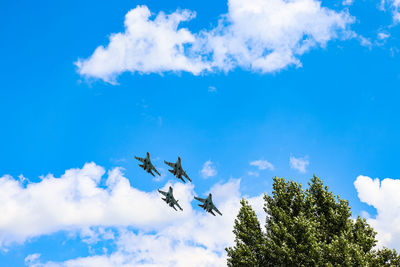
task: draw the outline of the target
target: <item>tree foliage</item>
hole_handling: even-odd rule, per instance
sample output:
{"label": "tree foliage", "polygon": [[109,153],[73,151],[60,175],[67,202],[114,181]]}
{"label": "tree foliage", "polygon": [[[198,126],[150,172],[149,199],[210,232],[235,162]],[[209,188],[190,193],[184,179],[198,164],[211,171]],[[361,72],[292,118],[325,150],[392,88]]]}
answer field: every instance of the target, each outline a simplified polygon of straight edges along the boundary
{"label": "tree foliage", "polygon": [[228,266],[400,266],[400,257],[395,250],[390,250],[386,248],[379,250],[374,249],[377,242],[376,233],[366,220],[358,216],[355,220],[351,218],[351,213],[349,203],[338,196],[333,195],[318,177],[314,176],[308,184],[308,189],[303,189],[301,185],[293,181],[287,181],[282,178],[273,178],[273,186],[272,195],[264,195],[266,218],[265,232],[261,229],[260,224],[254,211],[245,199],[241,199],[241,207],[234,224],[235,246],[226,248],[228,256]]}

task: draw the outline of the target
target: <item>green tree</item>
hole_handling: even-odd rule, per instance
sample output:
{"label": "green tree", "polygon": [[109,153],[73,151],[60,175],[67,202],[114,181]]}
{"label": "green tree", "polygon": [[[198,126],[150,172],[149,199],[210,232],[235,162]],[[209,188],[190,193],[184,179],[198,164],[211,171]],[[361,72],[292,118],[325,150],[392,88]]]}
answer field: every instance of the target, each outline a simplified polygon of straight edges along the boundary
{"label": "green tree", "polygon": [[287,181],[282,178],[274,178],[272,194],[264,196],[266,217],[265,232],[262,232],[260,225],[254,212],[248,202],[243,199],[239,213],[234,226],[235,246],[226,249],[228,256],[228,266],[400,266],[400,257],[395,250],[384,249],[380,250],[374,250],[376,243],[376,233],[362,217],[352,220],[349,203],[338,196],[333,195],[318,177],[314,176],[308,184],[308,189],[304,190],[301,185],[293,181]]}
{"label": "green tree", "polygon": [[395,250],[391,250],[387,248],[382,249],[374,252],[374,254],[372,258],[371,259],[371,266],[375,267],[382,266],[400,266],[400,255],[397,254]]}
{"label": "green tree", "polygon": [[260,224],[254,211],[246,200],[242,199],[240,203],[242,205],[234,226],[235,242],[236,244],[234,248],[227,248],[228,257],[228,266],[263,266],[264,259],[263,246],[263,241],[264,239]]}
{"label": "green tree", "polygon": [[311,210],[310,203],[306,201],[306,196],[304,191],[299,184],[292,181],[287,182],[283,179],[274,178],[273,190],[272,196],[264,195],[265,205],[264,209],[267,214],[266,223],[265,247],[267,266],[312,266],[318,263],[321,253],[318,243],[318,222],[313,218],[309,221]]}

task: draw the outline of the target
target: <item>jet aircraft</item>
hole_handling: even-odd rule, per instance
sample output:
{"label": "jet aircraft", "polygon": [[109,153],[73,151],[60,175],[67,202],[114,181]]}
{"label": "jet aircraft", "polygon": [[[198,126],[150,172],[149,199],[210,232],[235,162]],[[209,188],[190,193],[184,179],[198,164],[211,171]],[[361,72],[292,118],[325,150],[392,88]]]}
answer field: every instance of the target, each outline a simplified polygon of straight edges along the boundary
{"label": "jet aircraft", "polygon": [[156,169],[151,162],[150,158],[150,154],[148,151],[145,158],[136,157],[135,155],[135,159],[136,159],[143,163],[144,164],[139,164],[139,166],[149,173],[155,177],[155,176],[152,171],[154,170],[159,176],[161,176],[159,172]]}
{"label": "jet aircraft", "polygon": [[163,162],[174,169],[168,171],[170,172],[178,178],[182,180],[185,184],[186,181],[181,177],[183,176],[189,180],[190,182],[192,181],[188,176],[184,170],[182,168],[181,163],[181,159],[179,156],[178,159],[176,163],[173,163],[165,161]]}
{"label": "jet aircraft", "polygon": [[165,198],[162,198],[168,205],[176,210],[175,205],[181,210],[183,210],[178,203],[178,200],[175,200],[174,196],[173,198],[173,189],[170,185],[168,192],[165,192],[158,189],[158,192],[165,196]]}
{"label": "jet aircraft", "polygon": [[215,216],[216,216],[213,212],[213,210],[217,212],[218,214],[222,216],[222,214],[216,207],[213,203],[212,200],[212,194],[210,193],[208,197],[205,199],[197,197],[195,197],[193,198],[203,203],[201,204],[197,205],[201,207],[205,210]]}

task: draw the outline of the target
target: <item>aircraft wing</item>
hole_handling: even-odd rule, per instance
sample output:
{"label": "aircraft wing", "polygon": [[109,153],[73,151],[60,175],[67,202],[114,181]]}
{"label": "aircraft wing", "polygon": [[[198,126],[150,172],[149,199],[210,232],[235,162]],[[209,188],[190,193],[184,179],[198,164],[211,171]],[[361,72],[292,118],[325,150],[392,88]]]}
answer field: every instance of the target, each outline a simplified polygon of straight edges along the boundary
{"label": "aircraft wing", "polygon": [[192,181],[186,173],[187,172],[183,171],[182,175],[191,182],[192,182]]}
{"label": "aircraft wing", "polygon": [[167,196],[167,192],[162,191],[158,189],[158,192],[165,196]]}
{"label": "aircraft wing", "polygon": [[156,170],[156,169],[152,164],[152,168],[155,172],[156,173],[160,176],[162,175]]}
{"label": "aircraft wing", "polygon": [[207,200],[202,198],[196,197],[194,197],[195,199],[203,203]]}
{"label": "aircraft wing", "polygon": [[174,168],[174,163],[169,162],[165,161],[164,162],[164,163],[173,168]]}
{"label": "aircraft wing", "polygon": [[144,158],[142,158],[134,156],[134,158],[138,160],[143,163],[144,163]]}
{"label": "aircraft wing", "polygon": [[217,209],[215,205],[213,205],[212,208],[214,210],[220,215],[222,216],[222,213]]}

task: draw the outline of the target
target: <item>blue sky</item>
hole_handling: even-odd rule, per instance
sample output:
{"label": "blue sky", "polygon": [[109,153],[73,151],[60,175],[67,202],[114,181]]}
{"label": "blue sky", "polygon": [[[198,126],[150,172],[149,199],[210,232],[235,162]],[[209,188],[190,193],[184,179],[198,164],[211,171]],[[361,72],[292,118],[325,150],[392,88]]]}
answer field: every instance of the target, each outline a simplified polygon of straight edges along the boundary
{"label": "blue sky", "polygon": [[[381,243],[400,250],[400,243],[394,241],[400,232],[392,230],[388,221],[400,218],[399,209],[388,220],[384,215],[398,198],[374,198],[374,192],[383,196],[390,194],[383,185],[374,191],[368,191],[375,177],[393,183],[392,188],[399,187],[396,178],[400,177],[398,162],[400,120],[398,103],[400,76],[398,11],[395,2],[361,1],[345,4],[340,1],[322,2],[322,9],[311,0],[293,1],[316,9],[307,23],[283,1],[249,1],[248,6],[269,2],[278,7],[268,23],[249,27],[240,15],[240,0],[231,0],[229,10],[226,2],[204,1],[83,1],[54,2],[6,1],[1,4],[1,41],[0,92],[0,176],[11,175],[17,181],[20,174],[31,181],[22,183],[18,192],[28,192],[29,185],[43,183],[42,177],[52,173],[58,180],[69,169],[83,168],[86,163],[95,162],[90,168],[107,171],[117,167],[124,168],[119,177],[154,201],[155,206],[168,209],[153,191],[170,182],[179,186],[177,180],[166,172],[163,160],[174,161],[180,154],[185,169],[192,178],[193,184],[182,187],[182,199],[195,194],[204,196],[212,188],[223,195],[219,203],[231,202],[227,189],[238,199],[243,196],[254,198],[271,191],[273,176],[289,178],[304,184],[315,174],[323,179],[333,192],[350,201],[353,214],[367,216],[379,232],[391,235],[391,239],[380,238]],[[100,257],[112,266],[118,263],[113,257],[120,252],[138,265],[135,247],[138,238],[169,238],[164,233],[170,225],[179,221],[160,223],[156,217],[148,225],[120,217],[121,221],[90,221],[60,224],[16,238],[10,236],[9,221],[0,223],[1,252],[0,260],[4,266],[44,266],[50,262],[72,267],[63,261]],[[148,55],[136,54],[138,43],[132,42],[123,57],[124,65],[115,65],[113,59],[120,53],[119,46],[112,52],[105,52],[105,60],[97,60],[93,55],[98,46],[108,47],[112,33],[124,33],[124,16],[132,10],[145,10],[137,5],[147,6],[153,15],[146,21],[151,23],[160,12],[188,17],[178,25],[178,30],[184,28],[194,36],[194,40],[184,43],[172,60],[164,59],[165,51],[157,54],[165,42],[151,41]],[[200,246],[211,260],[224,258],[222,246],[229,244],[229,236],[222,242],[210,243],[196,239],[172,241],[192,247]],[[149,150],[154,162],[167,175],[156,181],[139,168],[133,156],[143,156]],[[222,63],[217,60],[217,38],[225,38],[228,50]],[[188,223],[194,216],[204,216],[194,203],[187,201],[188,213],[181,219]],[[273,52],[277,52],[279,61],[254,63]],[[201,171],[208,160],[215,171],[213,176],[202,175]],[[138,22],[129,25],[143,29],[145,35],[160,34]],[[290,157],[309,163],[302,169],[290,165]],[[258,160],[269,162],[273,167],[261,169],[249,163]],[[94,186],[108,190],[107,172]],[[286,27],[276,27],[271,24],[284,17],[290,23]],[[218,218],[216,226],[200,225],[207,234],[222,223]],[[157,29],[163,35],[168,18],[161,21]],[[246,39],[246,53],[234,50]],[[195,17],[185,14],[185,9],[195,12]],[[167,38],[185,38],[174,33]],[[138,60],[139,64],[129,65],[130,60]],[[10,210],[22,203],[15,201]],[[311,39],[312,45],[304,44],[306,39]],[[88,261],[78,266],[92,266]],[[205,45],[196,49],[197,42]],[[93,233],[85,232],[89,226]],[[96,240],[87,240],[96,235]],[[177,248],[171,245],[178,256]]]}

